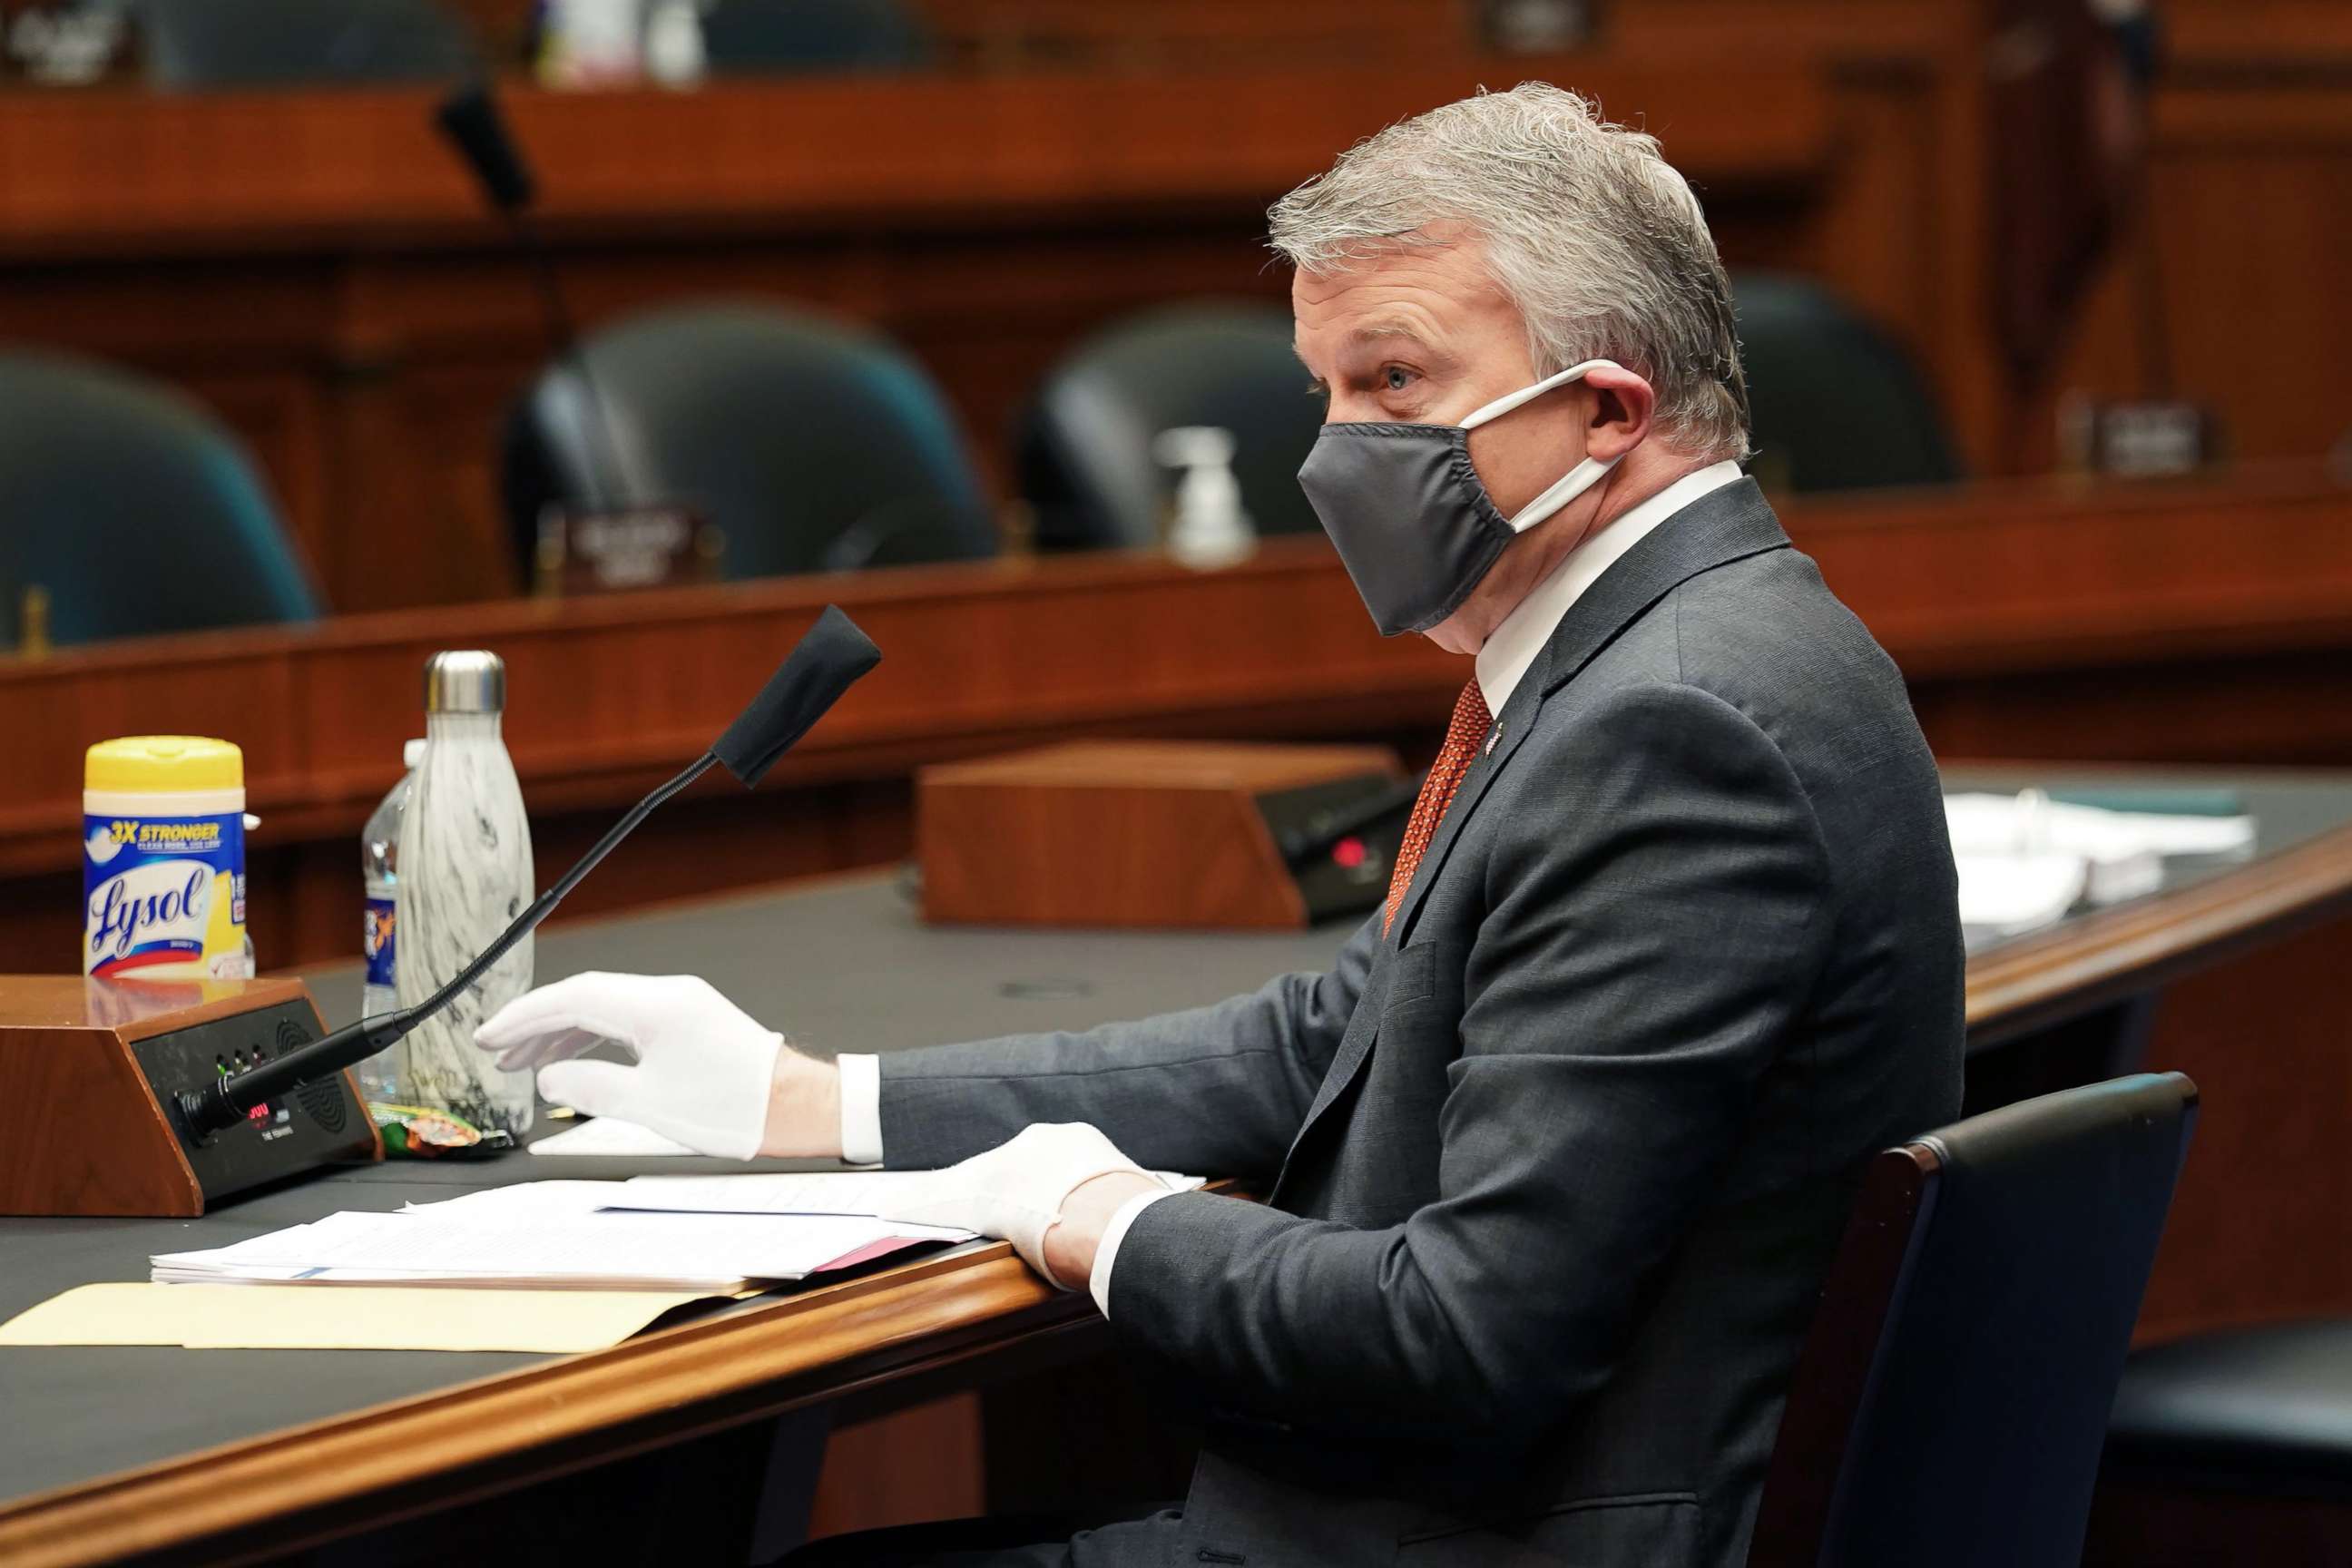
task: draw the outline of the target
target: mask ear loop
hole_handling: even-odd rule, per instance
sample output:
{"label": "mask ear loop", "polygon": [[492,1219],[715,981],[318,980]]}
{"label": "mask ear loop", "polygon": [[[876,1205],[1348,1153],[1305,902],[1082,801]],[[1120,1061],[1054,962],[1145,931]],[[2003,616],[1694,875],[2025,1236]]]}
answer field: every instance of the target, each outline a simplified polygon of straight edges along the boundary
{"label": "mask ear loop", "polygon": [[1616,362],[1603,358],[1586,361],[1569,367],[1526,387],[1495,400],[1476,410],[1462,421],[1462,428],[1474,429],[1516,409],[1558,387],[1580,379],[1598,368],[1623,369]]}
{"label": "mask ear loop", "polygon": [[[1605,461],[1588,458],[1507,521],[1514,534],[1522,533],[1549,518],[1598,483],[1622,458],[1622,455]],[[1622,369],[1614,360],[1596,359],[1577,363],[1479,408],[1461,422],[1464,429],[1474,429],[1516,409],[1558,387],[1580,380],[1597,368]]]}

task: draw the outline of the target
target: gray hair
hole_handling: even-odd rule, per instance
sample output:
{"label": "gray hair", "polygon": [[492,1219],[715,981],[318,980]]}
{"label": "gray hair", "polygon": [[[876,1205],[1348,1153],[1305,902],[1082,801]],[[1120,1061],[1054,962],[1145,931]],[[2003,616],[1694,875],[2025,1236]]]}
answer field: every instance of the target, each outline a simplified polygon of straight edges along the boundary
{"label": "gray hair", "polygon": [[1402,245],[1430,243],[1423,233],[1432,223],[1458,222],[1482,239],[1495,281],[1523,316],[1538,376],[1593,358],[1612,358],[1645,377],[1656,391],[1655,424],[1674,449],[1704,459],[1743,457],[1748,446],[1748,405],[1728,282],[1696,195],[1650,135],[1601,120],[1593,102],[1547,83],[1528,82],[1504,93],[1481,92],[1391,126],[1344,152],[1330,170],[1293,190],[1271,208],[1271,245],[1303,273],[1329,274]]}

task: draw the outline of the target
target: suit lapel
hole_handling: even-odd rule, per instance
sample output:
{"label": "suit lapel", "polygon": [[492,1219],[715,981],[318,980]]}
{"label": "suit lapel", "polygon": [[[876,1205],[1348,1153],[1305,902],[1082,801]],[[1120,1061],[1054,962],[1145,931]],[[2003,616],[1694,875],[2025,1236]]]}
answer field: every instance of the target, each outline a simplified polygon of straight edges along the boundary
{"label": "suit lapel", "polygon": [[1542,701],[1544,682],[1537,678],[1540,671],[1532,669],[1513,692],[1502,714],[1496,716],[1487,742],[1472,763],[1415,870],[1391,933],[1391,946],[1402,947],[1422,902],[1458,835],[1488,788],[1533,727],[1534,717]]}
{"label": "suit lapel", "polygon": [[1295,1135],[1269,1202],[1278,1198],[1292,1161],[1314,1124],[1356,1074],[1368,1054],[1394,981],[1398,948],[1388,944],[1381,952],[1332,1060]]}
{"label": "suit lapel", "polygon": [[[1607,571],[1573,604],[1496,721],[1491,745],[1475,759],[1419,865],[1370,983],[1290,1149],[1294,1159],[1319,1117],[1345,1090],[1373,1048],[1393,969],[1421,907],[1453,846],[1490,785],[1534,728],[1541,706],[1624,629],[1682,582],[1720,564],[1790,544],[1752,479],[1743,479],[1699,499],[1662,523]],[[1273,1199],[1278,1203],[1283,1183],[1278,1179]]]}
{"label": "suit lapel", "polygon": [[1682,582],[1714,566],[1790,543],[1754,481],[1743,478],[1705,496],[1672,515],[1619,560],[1570,605],[1540,656],[1497,717],[1489,749],[1473,765],[1417,868],[1391,934],[1401,948],[1447,854],[1492,781],[1530,731],[1542,701],[1574,677],[1614,637]]}
{"label": "suit lapel", "polygon": [[1742,478],[1706,495],[1669,517],[1601,575],[1570,608],[1546,647],[1543,679],[1546,695],[1569,681],[1622,631],[1687,579],[1730,562],[1791,544],[1754,479]]}

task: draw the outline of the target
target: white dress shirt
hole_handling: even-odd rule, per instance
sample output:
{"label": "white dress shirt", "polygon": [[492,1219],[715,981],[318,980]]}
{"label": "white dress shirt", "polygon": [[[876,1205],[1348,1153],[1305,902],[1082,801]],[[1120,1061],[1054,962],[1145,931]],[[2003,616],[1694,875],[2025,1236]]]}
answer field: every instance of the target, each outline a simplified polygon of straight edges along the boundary
{"label": "white dress shirt", "polygon": [[[1669,517],[1705,496],[1743,477],[1738,463],[1727,460],[1696,470],[1633,506],[1593,536],[1580,543],[1496,628],[1475,656],[1475,676],[1491,713],[1499,714],[1572,605],[1618,560]],[[872,1055],[840,1055],[842,1159],[851,1164],[879,1164],[883,1160],[877,1058]],[[1091,1296],[1108,1317],[1112,1265],[1121,1241],[1142,1209],[1173,1192],[1155,1191],[1137,1194],[1114,1213],[1099,1243],[1088,1283]]]}

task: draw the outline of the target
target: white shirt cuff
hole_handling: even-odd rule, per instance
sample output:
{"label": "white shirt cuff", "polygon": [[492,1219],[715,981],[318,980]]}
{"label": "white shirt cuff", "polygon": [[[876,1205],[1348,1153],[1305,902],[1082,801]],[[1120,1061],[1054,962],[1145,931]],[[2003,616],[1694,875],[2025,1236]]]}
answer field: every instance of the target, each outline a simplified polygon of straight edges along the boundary
{"label": "white shirt cuff", "polygon": [[878,1058],[873,1055],[843,1054],[835,1058],[839,1076],[841,1157],[845,1164],[872,1166],[881,1164],[885,1156],[879,1112],[879,1084]]}
{"label": "white shirt cuff", "polygon": [[1110,1285],[1115,1256],[1126,1234],[1144,1208],[1161,1199],[1178,1194],[1173,1190],[1143,1191],[1129,1199],[1113,1214],[1098,1244],[1088,1281],[1089,1293],[1106,1318],[1109,1316]]}

